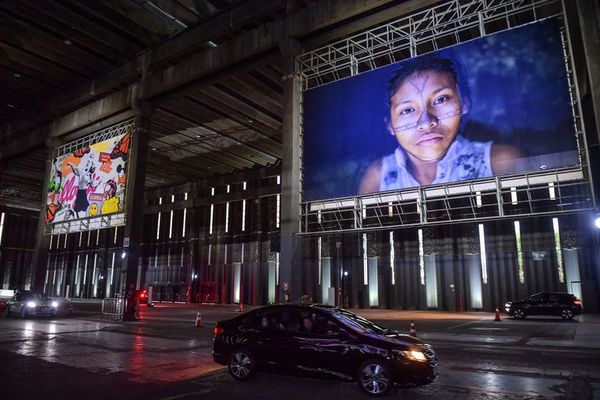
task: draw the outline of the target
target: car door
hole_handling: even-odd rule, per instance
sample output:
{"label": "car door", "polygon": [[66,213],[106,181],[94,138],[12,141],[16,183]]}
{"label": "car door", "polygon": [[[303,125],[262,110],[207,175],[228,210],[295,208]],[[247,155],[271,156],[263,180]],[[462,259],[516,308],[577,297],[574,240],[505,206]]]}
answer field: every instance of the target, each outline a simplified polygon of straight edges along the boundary
{"label": "car door", "polygon": [[[351,343],[355,338],[338,322],[326,314],[318,311],[308,310],[301,313],[302,323],[300,329],[291,336],[297,363],[296,368],[302,370],[323,373],[333,376],[350,377],[355,369],[353,358],[355,354],[351,351],[353,347]],[[310,327],[307,327],[305,321],[311,321]]]}
{"label": "car door", "polygon": [[526,306],[526,313],[529,315],[543,315],[546,308],[546,297],[544,293],[539,293],[532,296],[528,299]]}
{"label": "car door", "polygon": [[288,334],[279,322],[285,318],[284,314],[286,310],[278,307],[277,309],[267,309],[256,313],[247,321],[243,325],[243,329],[249,348],[253,352],[259,363],[274,366],[280,365],[285,367],[288,363],[285,356],[285,352],[289,345]]}
{"label": "car door", "polygon": [[547,297],[544,309],[544,315],[560,315],[561,311],[561,295],[550,293],[545,296]]}

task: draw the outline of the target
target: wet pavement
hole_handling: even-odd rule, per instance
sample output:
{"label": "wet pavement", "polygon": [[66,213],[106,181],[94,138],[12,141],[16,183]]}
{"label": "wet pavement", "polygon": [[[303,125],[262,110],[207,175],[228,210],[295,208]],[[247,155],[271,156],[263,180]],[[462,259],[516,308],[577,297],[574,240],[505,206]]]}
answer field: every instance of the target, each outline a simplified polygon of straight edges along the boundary
{"label": "wet pavement", "polygon": [[[223,367],[212,361],[212,328],[216,322],[239,315],[237,306],[219,305],[158,304],[153,308],[141,307],[141,322],[124,322],[103,318],[94,308],[94,304],[75,304],[75,315],[71,317],[21,319],[17,318],[0,319],[0,377],[2,398],[19,399],[176,399],[209,398],[296,399],[364,397],[355,384],[307,377],[260,374],[250,382],[238,383],[229,378]],[[460,313],[381,310],[353,310],[385,326],[407,332],[411,321],[415,322],[418,337],[434,346],[440,360],[440,377],[431,385],[415,388],[398,388],[387,396],[415,399],[578,399],[600,399],[600,315],[582,315],[575,321],[563,321],[559,318],[529,318],[521,322],[507,317],[496,323],[491,313]],[[197,311],[201,312],[203,327],[195,327]]]}

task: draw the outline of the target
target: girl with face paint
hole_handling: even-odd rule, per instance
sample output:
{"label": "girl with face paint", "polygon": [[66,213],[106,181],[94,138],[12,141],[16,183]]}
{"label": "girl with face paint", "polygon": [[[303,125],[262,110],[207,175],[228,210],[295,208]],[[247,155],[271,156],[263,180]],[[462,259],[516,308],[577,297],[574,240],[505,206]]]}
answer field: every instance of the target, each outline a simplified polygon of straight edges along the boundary
{"label": "girl with face paint", "polygon": [[365,193],[488,177],[508,172],[508,162],[520,157],[519,151],[513,146],[497,145],[490,142],[472,142],[459,135],[464,116],[469,112],[470,102],[467,88],[461,88],[452,61],[434,56],[424,56],[416,59],[405,61],[389,82],[389,113],[386,119],[389,133],[395,137],[399,145],[393,154],[386,156],[372,164],[363,176],[359,189],[359,193]]}

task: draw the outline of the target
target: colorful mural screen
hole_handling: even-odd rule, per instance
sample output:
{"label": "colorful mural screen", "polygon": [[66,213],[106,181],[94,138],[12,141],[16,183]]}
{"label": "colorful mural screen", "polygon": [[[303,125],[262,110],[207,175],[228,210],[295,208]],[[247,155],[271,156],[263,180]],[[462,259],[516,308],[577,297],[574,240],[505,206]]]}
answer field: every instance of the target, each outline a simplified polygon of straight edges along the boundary
{"label": "colorful mural screen", "polygon": [[103,141],[78,149],[72,153],[62,155],[54,159],[49,183],[45,218],[47,223],[54,223],[122,212],[124,206],[127,177],[127,166],[131,133],[128,132]]}
{"label": "colorful mural screen", "polygon": [[396,63],[306,91],[303,100],[303,201],[311,201],[408,188],[580,165],[559,20],[550,19],[544,21],[501,32]]}

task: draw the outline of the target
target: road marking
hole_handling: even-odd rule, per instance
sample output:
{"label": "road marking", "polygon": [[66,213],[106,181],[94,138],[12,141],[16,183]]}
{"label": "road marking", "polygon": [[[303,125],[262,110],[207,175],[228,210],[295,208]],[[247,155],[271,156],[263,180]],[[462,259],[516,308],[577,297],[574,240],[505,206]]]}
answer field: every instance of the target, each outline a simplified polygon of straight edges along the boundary
{"label": "road marking", "polygon": [[490,327],[472,327],[474,328],[470,328],[470,330],[489,331],[507,331],[510,329],[506,328]]}

